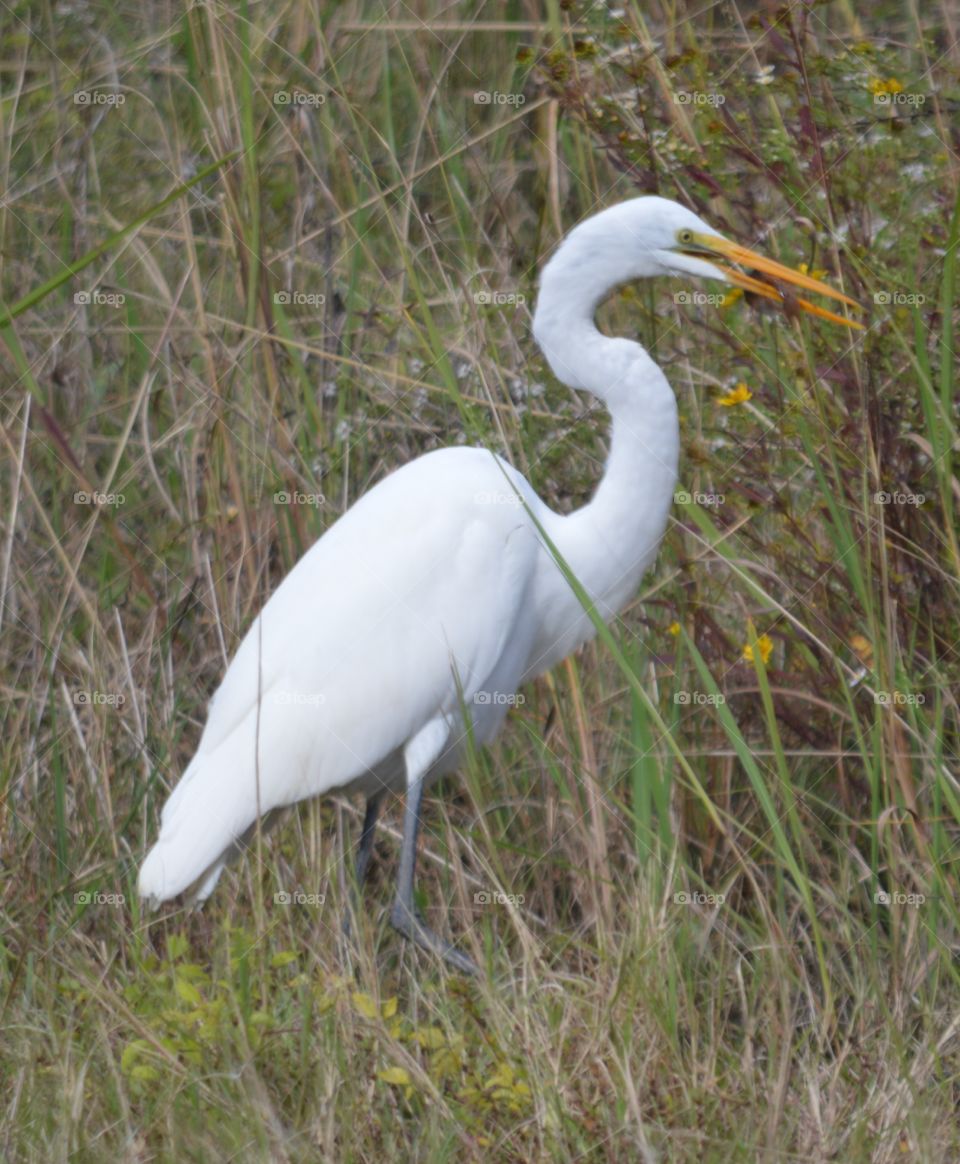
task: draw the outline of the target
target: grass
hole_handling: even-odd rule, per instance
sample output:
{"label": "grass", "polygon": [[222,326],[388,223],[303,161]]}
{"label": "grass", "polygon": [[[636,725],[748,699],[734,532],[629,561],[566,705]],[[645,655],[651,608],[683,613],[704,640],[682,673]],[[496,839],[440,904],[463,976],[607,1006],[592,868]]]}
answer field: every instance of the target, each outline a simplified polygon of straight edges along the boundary
{"label": "grass", "polygon": [[[620,15],[589,5],[255,5],[56,8],[42,1],[5,8],[0,106],[0,335],[5,371],[0,422],[0,654],[5,727],[0,737],[0,1152],[6,1160],[757,1160],[932,1161],[958,1158],[957,784],[960,594],[955,363],[958,51],[953,6],[819,4],[774,8],[626,3]],[[618,625],[528,690],[496,746],[429,798],[419,887],[425,912],[483,963],[485,975],[468,983],[401,943],[385,923],[398,851],[400,804],[387,812],[355,941],[343,946],[341,855],[358,836],[360,806],[337,799],[304,804],[228,874],[202,913],[144,917],[135,898],[136,866],[156,832],[159,806],[196,746],[207,701],[246,627],[285,572],[340,512],[391,469],[432,447],[469,441],[505,452],[559,510],[587,500],[606,454],[604,413],[551,379],[529,335],[536,272],[561,234],[590,211],[645,191],[680,199],[741,241],[828,275],[869,306],[864,336],[766,311],[704,285],[626,287],[601,310],[603,327],[640,338],[666,370],[680,400],[683,450],[679,498],[658,563]]]}

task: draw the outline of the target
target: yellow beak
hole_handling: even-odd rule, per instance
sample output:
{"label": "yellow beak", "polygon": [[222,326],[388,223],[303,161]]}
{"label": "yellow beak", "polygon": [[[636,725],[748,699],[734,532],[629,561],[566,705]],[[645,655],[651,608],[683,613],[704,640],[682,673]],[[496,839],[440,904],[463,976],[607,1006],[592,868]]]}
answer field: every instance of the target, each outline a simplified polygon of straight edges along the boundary
{"label": "yellow beak", "polygon": [[754,277],[743,272],[718,263],[713,263],[730,283],[745,290],[783,304],[788,311],[795,307],[821,318],[852,328],[862,329],[862,324],[834,313],[803,298],[790,295],[781,285],[794,286],[838,300],[857,310],[862,310],[861,305],[851,298],[810,275],[794,270],[738,244],[715,236],[695,234],[688,253],[697,257],[712,259],[716,255],[766,276],[766,280]]}

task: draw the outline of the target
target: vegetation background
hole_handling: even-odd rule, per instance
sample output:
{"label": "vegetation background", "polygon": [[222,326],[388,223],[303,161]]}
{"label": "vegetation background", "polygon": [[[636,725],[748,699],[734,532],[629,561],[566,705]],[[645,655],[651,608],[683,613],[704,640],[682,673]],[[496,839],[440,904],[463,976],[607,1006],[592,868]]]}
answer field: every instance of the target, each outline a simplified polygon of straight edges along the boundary
{"label": "vegetation background", "polygon": [[[955,358],[960,13],[955,3],[556,2],[102,3],[13,0],[0,11],[0,400],[0,1156],[9,1161],[413,1160],[942,1161],[960,1159],[957,846],[960,583]],[[402,943],[385,923],[398,848],[399,806],[387,813],[358,933],[343,942],[341,855],[356,842],[360,805],[336,799],[303,805],[226,876],[202,914],[142,915],[135,896],[136,865],[156,832],[158,809],[197,743],[207,701],[250,620],[295,560],[371,484],[428,448],[468,441],[504,452],[560,510],[587,500],[606,455],[604,412],[553,381],[529,335],[537,271],[563,232],[596,209],[645,192],[680,200],[740,241],[827,276],[867,305],[865,334],[765,310],[710,284],[625,287],[600,313],[604,328],[640,338],[671,377],[682,413],[682,485],[659,563],[613,633],[526,690],[497,746],[428,799],[420,891],[425,913],[484,965],[470,982]]]}

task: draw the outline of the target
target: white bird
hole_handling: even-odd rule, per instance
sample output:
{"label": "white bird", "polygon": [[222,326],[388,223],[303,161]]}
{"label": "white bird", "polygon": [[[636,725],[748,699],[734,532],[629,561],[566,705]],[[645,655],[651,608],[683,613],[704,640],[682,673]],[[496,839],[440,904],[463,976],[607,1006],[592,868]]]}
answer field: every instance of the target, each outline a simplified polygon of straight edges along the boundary
{"label": "white bird", "polygon": [[[668,519],[677,476],[679,437],[676,399],[663,373],[638,342],[602,335],[593,321],[597,307],[613,288],[639,278],[676,275],[718,279],[839,323],[860,326],[802,299],[788,299],[784,283],[857,304],[819,281],[727,241],[687,208],[659,197],[638,197],[602,211],[572,229],[542,273],[532,332],[557,378],[602,400],[613,419],[610,451],[602,478],[590,503],[567,516],[550,510],[516,468],[486,449],[459,447],[429,452],[390,474],[356,502],[297,563],[251,625],[216,692],[196,754],[162,810],[160,835],[139,873],[139,892],[152,906],[187,891],[198,902],[209,897],[228,859],[245,849],[260,817],[310,796],[360,792],[368,799],[355,870],[361,884],[370,857],[378,812],[386,791],[407,793],[393,924],[403,934],[468,973],[475,963],[429,929],[414,909],[413,888],[422,791],[436,778],[455,769],[464,756],[468,732],[482,746],[498,733],[513,693],[594,635],[594,624],[568,581],[550,543],[606,621],[624,607],[655,557]],[[751,268],[772,282],[729,268],[720,259]]]}

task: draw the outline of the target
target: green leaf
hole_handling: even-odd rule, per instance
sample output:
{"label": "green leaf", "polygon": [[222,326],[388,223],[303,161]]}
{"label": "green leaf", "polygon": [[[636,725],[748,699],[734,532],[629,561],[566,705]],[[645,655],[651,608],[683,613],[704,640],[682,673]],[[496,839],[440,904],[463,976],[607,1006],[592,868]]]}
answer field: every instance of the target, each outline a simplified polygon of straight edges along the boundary
{"label": "green leaf", "polygon": [[181,934],[174,934],[169,937],[167,941],[167,953],[169,960],[173,961],[183,957],[187,953],[189,946],[186,936]]}
{"label": "green leaf", "polygon": [[135,1069],[136,1061],[143,1053],[153,1051],[152,1045],[147,1039],[134,1039],[126,1046],[121,1057],[121,1072],[125,1075],[131,1075]]}
{"label": "green leaf", "polygon": [[358,992],[352,993],[352,999],[355,1010],[364,1017],[372,1020],[379,1018],[379,1009],[375,1001],[370,995]]}
{"label": "green leaf", "polygon": [[175,984],[178,996],[184,1001],[193,1006],[199,1007],[203,1005],[203,998],[199,990],[190,982],[184,979],[178,977]]}
{"label": "green leaf", "polygon": [[408,1071],[401,1067],[392,1067],[379,1071],[377,1077],[383,1081],[395,1086],[412,1086],[411,1081]]}
{"label": "green leaf", "polygon": [[414,1036],[417,1042],[426,1050],[436,1050],[442,1047],[446,1044],[447,1040],[445,1035],[441,1028],[437,1027],[417,1028]]}
{"label": "green leaf", "polygon": [[484,1087],[488,1090],[502,1088],[512,1088],[514,1081],[514,1073],[512,1067],[507,1063],[503,1062],[496,1069],[487,1081]]}

